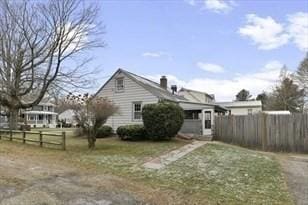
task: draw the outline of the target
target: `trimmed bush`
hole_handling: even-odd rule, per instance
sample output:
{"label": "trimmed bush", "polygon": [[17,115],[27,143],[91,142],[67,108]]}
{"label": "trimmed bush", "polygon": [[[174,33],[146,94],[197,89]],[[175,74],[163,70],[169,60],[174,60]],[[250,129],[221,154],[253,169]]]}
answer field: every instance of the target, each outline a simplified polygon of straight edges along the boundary
{"label": "trimmed bush", "polygon": [[102,125],[104,126],[101,126],[98,130],[96,134],[96,138],[102,138],[109,137],[113,135],[113,131],[112,127],[106,125]]}
{"label": "trimmed bush", "polygon": [[117,131],[116,131],[118,136],[123,140],[143,140],[147,138],[146,130],[145,129],[143,125],[125,125],[127,126],[122,126],[118,127]]}
{"label": "trimmed bush", "polygon": [[149,138],[153,140],[157,140],[170,139],[176,136],[176,135],[181,128],[184,121],[184,112],[182,108],[178,105],[174,103],[168,102],[160,102],[156,104],[149,104],[144,106],[142,111],[142,115],[145,128]]}

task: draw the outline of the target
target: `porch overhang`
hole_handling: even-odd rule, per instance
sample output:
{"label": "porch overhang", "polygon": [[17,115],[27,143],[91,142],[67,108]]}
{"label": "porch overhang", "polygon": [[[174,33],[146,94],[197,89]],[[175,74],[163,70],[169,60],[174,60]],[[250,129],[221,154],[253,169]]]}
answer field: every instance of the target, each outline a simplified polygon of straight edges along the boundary
{"label": "porch overhang", "polygon": [[208,109],[212,109],[216,112],[224,112],[224,113],[228,111],[228,109],[220,105],[211,103],[201,103],[185,101],[180,101],[179,104],[184,110],[199,110]]}

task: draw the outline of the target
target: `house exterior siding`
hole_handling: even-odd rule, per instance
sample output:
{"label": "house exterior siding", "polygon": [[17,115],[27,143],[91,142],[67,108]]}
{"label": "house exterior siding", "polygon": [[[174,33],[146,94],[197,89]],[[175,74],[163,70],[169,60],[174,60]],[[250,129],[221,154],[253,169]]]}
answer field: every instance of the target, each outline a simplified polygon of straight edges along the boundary
{"label": "house exterior siding", "polygon": [[[119,108],[119,112],[110,117],[105,124],[111,126],[115,130],[120,126],[124,125],[133,124],[142,124],[142,120],[133,120],[133,102],[141,102],[142,105],[156,103],[158,102],[158,98],[141,86],[138,83],[131,79],[122,72],[118,72],[111,78],[97,94],[98,97],[106,97],[114,102]],[[124,80],[124,90],[118,91],[116,89],[116,79],[123,78]]]}
{"label": "house exterior siding", "polygon": [[[230,110],[232,115],[243,115],[254,114],[258,113],[262,111],[262,107],[229,107]],[[249,113],[249,111],[247,110],[251,109],[251,113]]]}

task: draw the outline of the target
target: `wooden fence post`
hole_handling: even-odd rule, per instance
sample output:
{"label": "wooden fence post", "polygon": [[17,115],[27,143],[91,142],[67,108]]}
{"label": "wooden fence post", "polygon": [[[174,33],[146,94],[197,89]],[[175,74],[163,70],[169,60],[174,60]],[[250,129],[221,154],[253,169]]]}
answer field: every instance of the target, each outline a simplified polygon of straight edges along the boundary
{"label": "wooden fence post", "polygon": [[263,123],[262,130],[263,128],[262,133],[262,140],[261,138],[262,142],[262,149],[266,151],[267,149],[267,143],[268,145],[267,140],[267,122],[266,117],[267,119],[267,114],[263,113],[261,115],[263,118]]}
{"label": "wooden fence post", "polygon": [[66,150],[66,133],[64,132],[62,132],[62,149],[65,150]]}
{"label": "wooden fence post", "polygon": [[44,146],[43,145],[43,136],[42,131],[39,131],[39,139],[40,147]]}
{"label": "wooden fence post", "polygon": [[10,128],[10,136],[9,140],[12,141],[12,136],[13,132]]}
{"label": "wooden fence post", "polygon": [[26,133],[27,132],[23,131],[23,141],[24,145],[26,141]]}

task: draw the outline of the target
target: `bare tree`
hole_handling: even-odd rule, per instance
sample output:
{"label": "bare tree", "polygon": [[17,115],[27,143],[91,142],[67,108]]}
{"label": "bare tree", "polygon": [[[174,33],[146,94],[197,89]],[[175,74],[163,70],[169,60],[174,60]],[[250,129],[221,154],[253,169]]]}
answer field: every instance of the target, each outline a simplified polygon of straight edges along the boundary
{"label": "bare tree", "polygon": [[79,0],[20,1],[0,0],[0,103],[8,109],[10,113],[10,122],[11,128],[16,128],[19,109],[23,109],[31,107],[38,104],[42,99],[47,91],[52,86],[65,88],[64,84],[74,86],[79,86],[85,82],[83,76],[92,72],[84,68],[89,59],[85,52],[92,48],[104,46],[100,34],[102,34],[101,25],[97,20],[97,17],[99,9],[97,5],[89,4],[85,1]]}
{"label": "bare tree", "polygon": [[118,107],[116,105],[106,98],[89,96],[88,94],[80,95],[73,95],[71,94],[67,96],[67,104],[70,104],[72,109],[74,110],[74,116],[76,120],[81,128],[83,132],[87,137],[88,141],[88,146],[91,150],[95,148],[96,136],[99,129],[102,125],[106,123],[107,119],[118,111]]}

